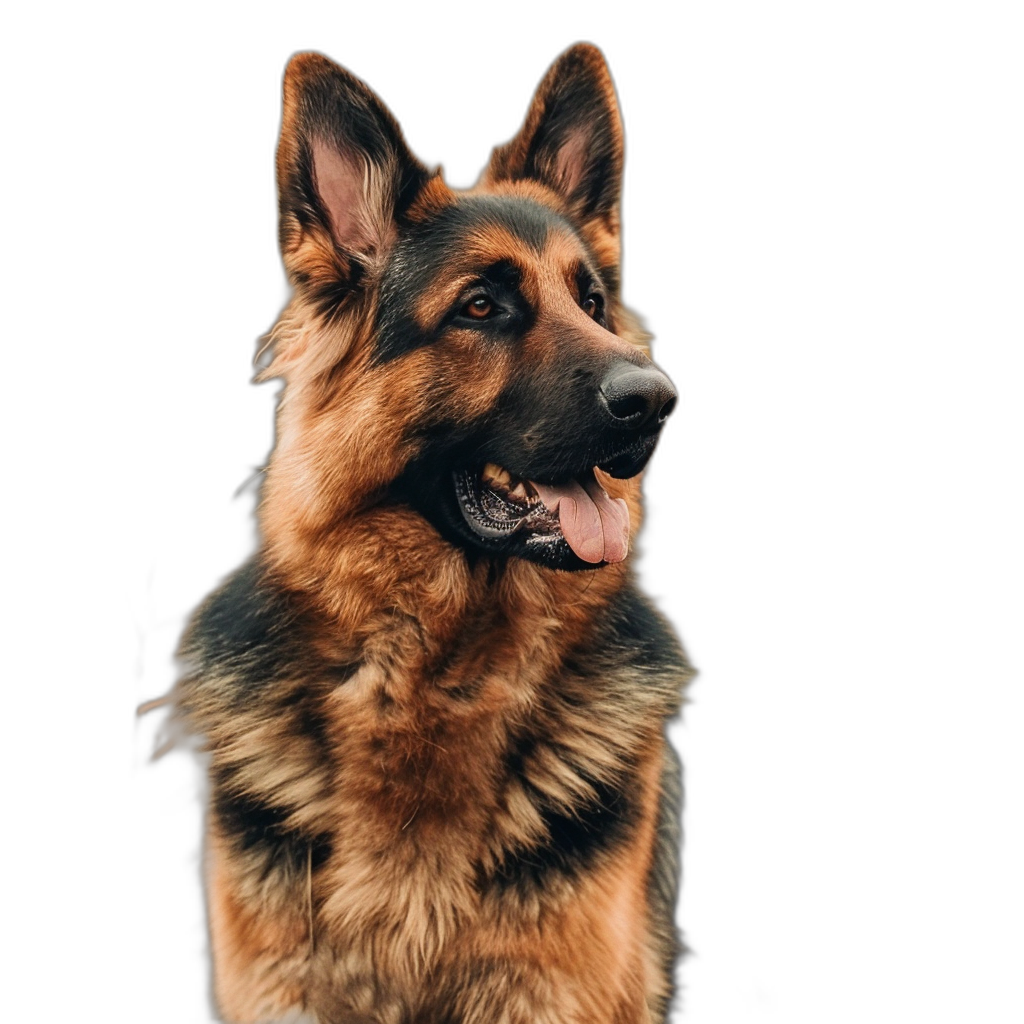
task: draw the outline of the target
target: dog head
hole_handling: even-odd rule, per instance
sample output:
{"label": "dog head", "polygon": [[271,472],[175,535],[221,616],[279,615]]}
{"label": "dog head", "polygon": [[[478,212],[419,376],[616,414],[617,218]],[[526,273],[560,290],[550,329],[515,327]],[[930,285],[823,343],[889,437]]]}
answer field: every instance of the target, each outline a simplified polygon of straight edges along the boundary
{"label": "dog head", "polygon": [[638,477],[677,398],[669,379],[648,359],[646,337],[619,298],[619,207],[623,154],[621,123],[611,79],[599,50],[580,44],[563,54],[545,75],[518,136],[495,150],[479,184],[467,192],[452,191],[410,153],[392,116],[373,92],[343,69],[316,53],[297,55],[286,70],[282,129],[277,161],[281,249],[295,295],[272,333],[272,359],[263,374],[287,380],[263,503],[292,529],[316,532],[384,509],[403,516],[411,546],[426,531],[474,557],[519,557],[556,569],[590,568],[624,560],[639,512]]}

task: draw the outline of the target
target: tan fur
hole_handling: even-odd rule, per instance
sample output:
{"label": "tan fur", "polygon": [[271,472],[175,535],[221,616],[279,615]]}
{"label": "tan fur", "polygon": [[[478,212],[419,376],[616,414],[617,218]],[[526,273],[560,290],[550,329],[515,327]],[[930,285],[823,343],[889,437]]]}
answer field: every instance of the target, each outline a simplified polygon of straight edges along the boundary
{"label": "tan fur", "polygon": [[[359,1021],[380,1024],[646,1024],[662,1014],[672,986],[662,965],[673,953],[649,919],[664,757],[664,723],[677,709],[686,663],[656,670],[601,650],[600,622],[631,579],[628,561],[571,574],[513,557],[500,566],[467,558],[414,509],[380,499],[419,450],[421,432],[441,422],[471,422],[491,409],[521,367],[556,365],[568,347],[585,354],[648,352],[648,337],[614,292],[608,298],[614,333],[589,320],[573,297],[575,272],[589,252],[604,267],[618,263],[618,207],[576,225],[588,251],[570,229],[551,231],[539,252],[500,227],[480,229],[442,271],[414,310],[419,325],[432,329],[473,280],[473,265],[508,258],[522,270],[522,290],[539,312],[517,347],[483,347],[466,330],[383,363],[374,359],[372,329],[380,299],[380,276],[397,228],[384,216],[396,193],[388,163],[366,167],[357,189],[345,154],[324,156],[317,141],[310,152],[319,174],[330,174],[328,224],[302,224],[282,205],[281,251],[297,291],[270,335],[270,360],[262,375],[286,380],[259,509],[263,570],[288,610],[282,627],[298,654],[277,671],[272,687],[252,681],[245,656],[228,663],[211,662],[196,631],[183,647],[189,671],[177,689],[178,710],[209,747],[212,779],[234,800],[249,801],[288,845],[289,857],[263,861],[212,814],[206,855],[217,1003],[226,1020],[254,1024],[307,1012],[322,1024]],[[625,779],[634,789],[634,813],[621,844],[577,877],[555,873],[542,886],[506,890],[481,880],[499,876],[511,852],[540,848],[549,836],[536,800],[571,817]],[[554,187],[516,176],[543,113],[543,82],[520,136],[498,150],[474,194],[530,200],[567,219],[575,209]],[[284,183],[303,157],[303,92],[313,80],[333,75],[366,104],[384,109],[364,85],[316,54],[293,59],[286,77],[278,172]],[[438,177],[425,175],[406,215],[410,223],[427,222],[459,199]],[[622,160],[621,129],[610,78],[596,49],[570,50],[608,95],[616,161]],[[328,316],[315,298],[317,289],[350,273],[355,260],[365,276]],[[641,521],[640,480],[598,475],[610,494],[627,500],[634,537]],[[554,182],[571,192],[582,175],[583,142],[573,141],[556,167]],[[508,772],[511,749],[522,762]]]}

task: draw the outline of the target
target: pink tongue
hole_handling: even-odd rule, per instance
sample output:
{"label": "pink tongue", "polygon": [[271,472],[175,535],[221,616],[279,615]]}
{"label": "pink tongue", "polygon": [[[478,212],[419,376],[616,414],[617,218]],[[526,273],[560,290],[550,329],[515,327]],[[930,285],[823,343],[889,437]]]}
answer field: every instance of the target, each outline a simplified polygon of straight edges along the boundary
{"label": "pink tongue", "polygon": [[627,556],[629,536],[629,511],[624,499],[611,499],[593,476],[582,485],[574,480],[566,485],[555,487],[533,483],[536,491],[547,508],[553,512],[557,509],[562,533],[572,549],[582,560],[592,563],[621,561]]}

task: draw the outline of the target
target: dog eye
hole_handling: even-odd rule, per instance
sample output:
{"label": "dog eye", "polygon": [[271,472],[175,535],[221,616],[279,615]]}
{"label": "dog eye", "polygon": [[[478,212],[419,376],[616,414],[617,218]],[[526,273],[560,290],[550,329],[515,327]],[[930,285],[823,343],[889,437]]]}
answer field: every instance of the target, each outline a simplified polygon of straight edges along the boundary
{"label": "dog eye", "polygon": [[603,297],[599,294],[593,293],[582,303],[582,308],[591,318],[599,321],[602,317],[604,306]]}
{"label": "dog eye", "polygon": [[496,307],[490,298],[485,295],[480,295],[472,299],[464,306],[462,311],[464,315],[474,319],[482,320],[491,316],[495,311]]}

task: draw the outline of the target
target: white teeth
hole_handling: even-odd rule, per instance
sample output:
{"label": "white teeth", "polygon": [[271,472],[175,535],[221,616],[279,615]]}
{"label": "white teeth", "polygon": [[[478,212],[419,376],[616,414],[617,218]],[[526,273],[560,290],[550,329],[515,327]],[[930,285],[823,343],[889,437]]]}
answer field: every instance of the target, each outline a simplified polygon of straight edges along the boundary
{"label": "white teeth", "polygon": [[493,486],[495,485],[507,491],[511,483],[511,476],[507,470],[493,463],[489,463],[484,466],[481,476],[484,483]]}
{"label": "white teeth", "polygon": [[487,488],[503,499],[512,501],[520,505],[533,505],[537,499],[536,491],[529,481],[514,475],[504,468],[494,463],[487,463],[482,469],[480,478],[483,486]]}

